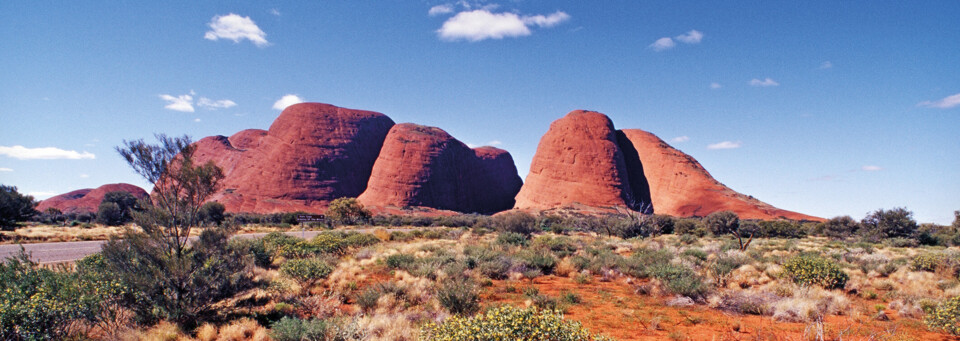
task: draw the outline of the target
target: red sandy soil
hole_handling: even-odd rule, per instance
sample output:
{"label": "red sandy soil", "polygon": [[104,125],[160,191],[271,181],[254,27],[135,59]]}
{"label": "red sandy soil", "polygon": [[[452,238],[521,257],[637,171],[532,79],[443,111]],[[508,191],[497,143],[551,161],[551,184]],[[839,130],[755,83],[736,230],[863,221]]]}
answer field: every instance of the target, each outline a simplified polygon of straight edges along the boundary
{"label": "red sandy soil", "polygon": [[[495,281],[492,286],[485,288],[481,300],[485,306],[504,304],[523,306],[529,304],[528,298],[523,295],[523,289],[531,286],[537,288],[541,294],[559,299],[562,294],[571,292],[581,296],[581,304],[566,305],[565,318],[580,322],[593,333],[598,333],[622,340],[815,340],[815,324],[777,322],[768,316],[744,315],[716,310],[700,305],[685,307],[669,307],[665,303],[670,297],[655,297],[635,293],[636,284],[628,284],[622,279],[604,282],[598,277],[593,277],[587,284],[578,284],[571,278],[552,276],[544,276],[531,281]],[[859,317],[830,315],[824,321],[824,340],[959,340],[948,335],[931,332],[919,320],[899,317],[895,311],[887,310],[890,321],[875,321],[867,313]],[[855,302],[851,310],[868,308],[879,302],[866,301],[851,297]],[[515,288],[510,293],[508,287]]]}

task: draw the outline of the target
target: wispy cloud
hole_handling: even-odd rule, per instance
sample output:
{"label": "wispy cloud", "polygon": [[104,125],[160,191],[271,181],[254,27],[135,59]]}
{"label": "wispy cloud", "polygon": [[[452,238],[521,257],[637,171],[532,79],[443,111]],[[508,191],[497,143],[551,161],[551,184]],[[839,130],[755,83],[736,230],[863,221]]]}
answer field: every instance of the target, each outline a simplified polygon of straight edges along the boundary
{"label": "wispy cloud", "polygon": [[496,140],[491,140],[482,145],[478,145],[470,143],[466,143],[466,145],[470,148],[476,148],[482,146],[497,146],[502,144],[502,141]]}
{"label": "wispy cloud", "polygon": [[450,4],[441,4],[443,5],[439,5],[431,7],[428,11],[428,15],[430,16],[434,16],[452,13],[454,10],[453,6]]}
{"label": "wispy cloud", "polygon": [[21,160],[34,159],[95,159],[95,155],[86,151],[82,152],[79,152],[71,150],[65,150],[53,147],[29,148],[19,145],[9,147],[7,146],[0,146],[0,155],[4,155]]}
{"label": "wispy cloud", "polygon": [[779,86],[780,84],[772,79],[770,78],[766,78],[763,80],[759,80],[761,79],[754,78],[748,82],[749,85],[759,87],[764,87]]}
{"label": "wispy cloud", "polygon": [[658,52],[670,49],[676,45],[672,38],[668,37],[664,37],[657,40],[649,46],[653,50]]}
{"label": "wispy cloud", "polygon": [[185,112],[194,112],[195,110],[192,104],[193,97],[187,94],[178,96],[174,96],[167,94],[162,94],[158,96],[163,100],[169,103],[163,107],[170,110]]}
{"label": "wispy cloud", "polygon": [[13,172],[13,169],[4,167],[0,167],[0,172]]}
{"label": "wispy cloud", "polygon": [[704,36],[702,32],[696,30],[692,30],[687,33],[677,36],[676,39],[681,42],[688,44],[696,44],[701,42]]}
{"label": "wispy cloud", "polygon": [[948,109],[960,105],[960,93],[943,98],[939,100],[933,101],[925,101],[918,103],[918,106],[930,108]]}
{"label": "wispy cloud", "polygon": [[234,101],[228,99],[218,100],[212,100],[208,98],[204,97],[200,97],[197,102],[197,106],[205,108],[209,110],[214,110],[222,108],[228,108],[233,107],[237,105]]}
{"label": "wispy cloud", "polygon": [[712,150],[727,149],[734,149],[739,148],[742,146],[742,142],[738,141],[735,142],[731,141],[723,141],[721,142],[720,142],[708,145],[707,148]]}
{"label": "wispy cloud", "polygon": [[865,165],[861,167],[861,170],[866,171],[872,172],[879,171],[883,170],[883,168],[879,166],[873,165]]}
{"label": "wispy cloud", "polygon": [[679,42],[686,44],[697,44],[701,42],[704,36],[702,32],[696,30],[692,30],[684,34],[679,35],[673,38],[669,37],[663,37],[658,39],[653,43],[648,46],[650,48],[657,52],[658,52],[674,48],[676,45],[675,39]]}
{"label": "wispy cloud", "polygon": [[528,36],[532,34],[530,27],[535,26],[545,28],[553,27],[571,18],[564,12],[560,11],[544,16],[545,15],[522,16],[511,12],[494,13],[487,9],[478,9],[470,11],[463,11],[445,21],[440,29],[436,31],[440,39],[446,41],[454,41],[465,40],[473,42],[489,39],[502,39],[506,37],[517,37]]}
{"label": "wispy cloud", "polygon": [[711,83],[709,87],[712,89],[718,89],[722,88],[721,84],[714,82],[712,83]]}
{"label": "wispy cloud", "polygon": [[287,94],[282,97],[273,104],[273,109],[279,110],[283,110],[287,107],[291,105],[304,102],[305,100],[295,94]]}
{"label": "wispy cloud", "polygon": [[269,13],[275,16],[281,16],[281,12],[278,9],[274,8],[270,10]]}
{"label": "wispy cloud", "polygon": [[245,39],[250,41],[259,47],[266,47],[270,43],[265,39],[266,33],[260,29],[250,17],[245,17],[232,13],[221,16],[214,16],[208,26],[212,29],[204,34],[204,38],[215,41],[221,39],[226,39],[238,43],[242,40]]}
{"label": "wispy cloud", "polygon": [[91,177],[87,174],[80,174],[79,177],[82,178],[88,178]]}
{"label": "wispy cloud", "polygon": [[193,122],[198,123],[202,121],[200,118],[195,118],[193,121]]}
{"label": "wispy cloud", "polygon": [[680,143],[689,141],[691,139],[687,136],[680,136],[671,139],[670,142],[676,143]]}
{"label": "wispy cloud", "polygon": [[833,67],[833,64],[829,61],[823,61],[818,68],[819,69],[828,69]]}

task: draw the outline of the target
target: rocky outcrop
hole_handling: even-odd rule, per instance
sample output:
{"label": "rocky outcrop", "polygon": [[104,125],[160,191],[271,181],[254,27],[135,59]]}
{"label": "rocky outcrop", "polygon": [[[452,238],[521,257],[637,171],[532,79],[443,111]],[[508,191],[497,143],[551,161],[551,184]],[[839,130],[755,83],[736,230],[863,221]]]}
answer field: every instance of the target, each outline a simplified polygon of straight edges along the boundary
{"label": "rocky outcrop", "polygon": [[387,133],[394,123],[390,118],[380,113],[342,108],[322,103],[301,103],[287,107],[267,131],[254,129],[242,131],[228,138],[221,136],[208,137],[198,141],[195,157],[200,162],[213,161],[224,169],[223,189],[212,198],[224,204],[228,211],[264,213],[299,210],[315,212],[322,211],[328,202],[339,197],[357,197],[366,189],[371,170]]}
{"label": "rocky outcrop", "polygon": [[530,171],[516,199],[516,209],[547,209],[577,204],[595,207],[624,207],[640,211],[651,211],[649,201],[645,202],[649,192],[642,181],[630,181],[628,167],[638,162],[634,153],[625,158],[612,122],[607,116],[597,112],[576,110],[553,122],[547,132],[541,139],[531,164]]}
{"label": "rocky outcrop", "polygon": [[522,184],[510,154],[503,150],[491,147],[472,149],[439,128],[405,123],[393,126],[386,138],[372,171],[367,190],[357,199],[366,206],[391,206],[400,207],[417,206],[464,212],[491,213],[511,208],[514,203],[514,197]]}
{"label": "rocky outcrop", "polygon": [[631,177],[644,177],[649,184],[650,192],[657,213],[683,217],[694,216],[705,216],[714,212],[729,210],[735,212],[742,219],[784,219],[820,221],[820,218],[780,209],[746,195],[736,192],[716,180],[692,157],[672,147],[653,134],[639,129],[626,129],[621,132],[636,151],[643,165],[643,170],[631,170]]}
{"label": "rocky outcrop", "polygon": [[654,213],[685,217],[692,216],[705,216],[714,212],[729,210],[735,212],[743,219],[768,219],[823,220],[816,217],[779,209],[749,196],[738,193],[718,182],[693,158],[673,148],[652,134],[638,129],[616,130],[608,117],[600,113],[585,111],[573,111],[561,119],[554,121],[540,142],[525,183],[517,197],[515,208],[531,210],[549,210],[567,207],[581,211],[597,212],[595,208],[615,210],[627,208],[646,213]]}
{"label": "rocky outcrop", "polygon": [[130,193],[139,199],[145,199],[148,195],[146,191],[139,187],[134,185],[123,183],[107,184],[94,189],[83,189],[70,192],[49,198],[40,202],[36,208],[37,211],[43,212],[50,208],[54,208],[59,210],[65,214],[73,213],[77,214],[84,213],[95,213],[107,193],[118,191],[122,191]]}

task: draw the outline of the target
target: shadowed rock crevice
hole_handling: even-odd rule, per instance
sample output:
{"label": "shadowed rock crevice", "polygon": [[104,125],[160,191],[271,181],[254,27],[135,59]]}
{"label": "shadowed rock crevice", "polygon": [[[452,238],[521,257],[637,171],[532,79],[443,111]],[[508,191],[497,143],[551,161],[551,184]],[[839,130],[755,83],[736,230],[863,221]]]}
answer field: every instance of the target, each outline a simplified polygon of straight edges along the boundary
{"label": "shadowed rock crevice", "polygon": [[630,186],[633,201],[628,203],[628,207],[636,211],[646,214],[653,214],[655,211],[655,204],[652,199],[649,184],[645,174],[643,164],[636,150],[631,142],[620,129],[616,133],[618,145],[624,158],[625,164],[628,171],[627,176]]}

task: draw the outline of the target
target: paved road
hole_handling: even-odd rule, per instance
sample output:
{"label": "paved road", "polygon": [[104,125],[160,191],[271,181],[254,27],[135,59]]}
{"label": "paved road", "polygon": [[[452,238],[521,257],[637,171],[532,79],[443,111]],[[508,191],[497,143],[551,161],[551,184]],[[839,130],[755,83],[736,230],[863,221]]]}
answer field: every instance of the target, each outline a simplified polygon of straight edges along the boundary
{"label": "paved road", "polygon": [[[22,244],[23,248],[31,255],[31,259],[41,264],[50,263],[71,262],[81,259],[86,256],[100,251],[102,246],[107,241],[79,241],[77,242],[64,242],[44,243]],[[5,245],[0,245],[0,260],[3,260],[12,255],[16,254],[21,248],[21,244],[9,244]],[[289,235],[306,238],[311,238],[324,231],[291,231],[284,233]],[[267,233],[236,234],[235,238],[256,238],[265,236]],[[374,229],[355,229],[348,231],[353,231],[365,233],[371,233]],[[385,229],[389,232],[402,229]]]}

